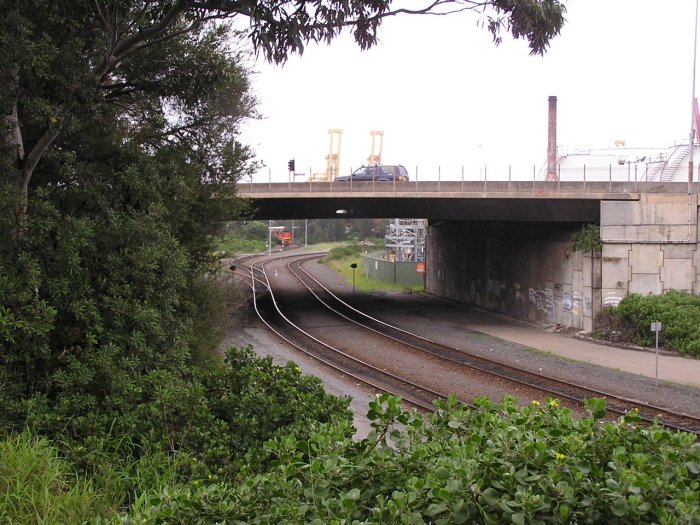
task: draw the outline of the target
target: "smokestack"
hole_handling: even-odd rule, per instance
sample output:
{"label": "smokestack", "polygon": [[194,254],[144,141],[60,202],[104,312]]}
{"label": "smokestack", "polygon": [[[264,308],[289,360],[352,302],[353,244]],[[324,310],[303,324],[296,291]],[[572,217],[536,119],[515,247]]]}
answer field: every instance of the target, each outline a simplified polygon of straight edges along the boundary
{"label": "smokestack", "polygon": [[548,99],[549,104],[548,117],[548,138],[547,161],[547,172],[546,181],[558,181],[557,168],[557,144],[556,139],[557,117],[557,96],[550,96]]}

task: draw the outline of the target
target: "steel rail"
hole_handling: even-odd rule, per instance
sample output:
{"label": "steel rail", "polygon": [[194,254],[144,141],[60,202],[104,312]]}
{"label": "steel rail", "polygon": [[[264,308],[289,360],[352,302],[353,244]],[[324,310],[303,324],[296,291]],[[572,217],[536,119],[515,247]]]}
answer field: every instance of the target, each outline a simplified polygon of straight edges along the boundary
{"label": "steel rail", "polygon": [[[419,385],[414,384],[353,357],[321,341],[302,329],[286,317],[279,308],[270,286],[264,266],[272,261],[266,261],[261,263],[262,268],[252,268],[251,272],[256,269],[262,272],[267,283],[267,287],[270,291],[270,298],[277,312],[284,321],[298,333],[336,354],[342,355],[349,360],[363,367],[368,368],[382,376],[389,377],[394,380],[432,395],[436,398],[446,398],[446,396]],[[280,338],[293,347],[334,370],[343,374],[372,388],[385,393],[395,394],[385,386],[379,385],[362,376],[353,373],[310,351],[283,334],[280,330],[276,329],[265,317],[258,306],[257,294],[253,289],[253,305],[258,316],[267,327]],[[405,402],[412,405],[431,412],[435,411],[434,406],[425,403],[417,399],[412,399],[402,396]]]}
{"label": "steel rail", "polygon": [[[349,321],[390,339],[418,350],[429,353],[450,362],[499,377],[499,378],[527,386],[581,404],[586,397],[602,397],[624,407],[607,406],[607,411],[620,415],[624,415],[633,409],[638,410],[640,417],[650,423],[657,420],[663,425],[673,429],[690,432],[700,436],[700,418],[688,414],[675,412],[665,408],[630,399],[603,391],[552,378],[485,358],[469,354],[375,318],[359,310],[341,299],[302,267],[302,263],[314,258],[310,256],[298,259],[297,268],[340,304],[354,313],[384,328],[418,340],[438,348],[443,351],[456,352],[462,357],[481,362],[483,364],[467,363],[455,358],[448,357],[439,352],[429,350],[385,333],[364,324],[340,312],[323,301],[290,267],[297,261],[291,261],[287,264],[290,270],[325,307]],[[508,371],[511,375],[488,369],[484,365],[493,366]],[[559,386],[559,390],[544,387],[536,382]],[[578,390],[577,394],[568,394],[560,389]],[[531,380],[523,380],[512,375],[528,376]],[[683,424],[672,423],[669,419],[685,421]]]}

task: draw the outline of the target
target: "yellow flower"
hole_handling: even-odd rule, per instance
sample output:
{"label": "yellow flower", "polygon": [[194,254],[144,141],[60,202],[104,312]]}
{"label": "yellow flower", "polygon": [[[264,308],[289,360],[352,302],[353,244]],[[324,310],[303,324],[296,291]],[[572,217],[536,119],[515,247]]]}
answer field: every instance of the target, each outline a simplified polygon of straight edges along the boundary
{"label": "yellow flower", "polygon": [[566,458],[566,456],[565,455],[560,453],[556,453],[555,456],[556,459],[561,460]]}
{"label": "yellow flower", "polygon": [[556,400],[550,400],[549,402],[549,406],[553,408],[555,408],[559,406],[559,402]]}
{"label": "yellow flower", "polygon": [[532,403],[533,405],[538,406],[540,405],[540,402],[536,400],[533,400]]}
{"label": "yellow flower", "polygon": [[295,368],[296,372],[299,372],[300,374],[301,370],[300,367],[296,366]]}

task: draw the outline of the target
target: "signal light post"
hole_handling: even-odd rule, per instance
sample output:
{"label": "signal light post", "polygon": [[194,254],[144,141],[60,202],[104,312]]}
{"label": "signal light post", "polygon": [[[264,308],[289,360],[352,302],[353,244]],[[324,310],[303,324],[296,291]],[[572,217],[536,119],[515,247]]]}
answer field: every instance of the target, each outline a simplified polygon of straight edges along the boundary
{"label": "signal light post", "polygon": [[352,269],[352,289],[353,295],[355,292],[355,273],[358,266],[357,263],[353,263],[350,265]]}

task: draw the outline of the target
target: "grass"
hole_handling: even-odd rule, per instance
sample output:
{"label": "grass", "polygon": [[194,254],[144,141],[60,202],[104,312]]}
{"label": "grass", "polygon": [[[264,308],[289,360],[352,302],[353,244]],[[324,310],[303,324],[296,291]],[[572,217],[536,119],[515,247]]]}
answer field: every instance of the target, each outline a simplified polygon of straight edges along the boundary
{"label": "grass", "polygon": [[364,260],[361,255],[340,258],[325,262],[325,264],[334,270],[352,286],[353,278],[353,270],[350,265],[357,262],[357,267],[355,270],[355,288],[362,291],[383,290],[388,290],[407,291],[407,287],[404,285],[375,280],[365,277],[364,268]]}
{"label": "grass", "polygon": [[265,241],[241,239],[234,237],[226,237],[216,244],[216,251],[222,254],[221,257],[231,257],[238,254],[249,253],[261,253],[267,251],[267,247]]}
{"label": "grass", "polygon": [[52,524],[81,523],[96,514],[96,508],[99,504],[99,497],[95,492],[91,484],[72,473],[67,464],[58,455],[55,449],[44,439],[33,438],[26,432],[18,435],[7,437],[0,441],[0,523],[27,524]]}

